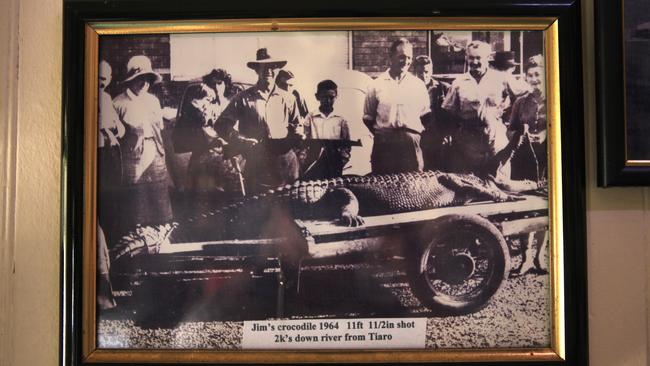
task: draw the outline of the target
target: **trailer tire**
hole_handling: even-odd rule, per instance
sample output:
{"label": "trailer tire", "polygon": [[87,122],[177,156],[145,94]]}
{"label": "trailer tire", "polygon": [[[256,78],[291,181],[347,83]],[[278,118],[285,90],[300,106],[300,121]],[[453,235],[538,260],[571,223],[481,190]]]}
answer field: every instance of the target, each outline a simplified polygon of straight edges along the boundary
{"label": "trailer tire", "polygon": [[416,250],[409,249],[407,271],[411,289],[420,302],[437,315],[459,315],[477,311],[485,307],[492,296],[498,291],[510,267],[508,249],[504,238],[500,231],[488,220],[475,215],[460,215],[454,214],[439,218],[425,225],[415,234]]}

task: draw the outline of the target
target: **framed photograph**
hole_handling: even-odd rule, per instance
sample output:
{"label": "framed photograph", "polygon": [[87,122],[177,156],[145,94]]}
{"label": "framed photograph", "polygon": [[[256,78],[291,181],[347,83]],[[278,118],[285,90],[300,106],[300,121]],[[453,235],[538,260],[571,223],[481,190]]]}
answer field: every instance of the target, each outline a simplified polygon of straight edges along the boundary
{"label": "framed photograph", "polygon": [[64,25],[64,177],[61,364],[66,365],[116,364],[313,363],[426,363],[587,365],[584,194],[584,166],[580,79],[579,7],[575,2],[557,3],[405,3],[400,9],[380,3],[367,8],[365,4],[332,4],[326,12],[307,5],[267,4],[156,3],[155,10],[140,2],[66,1]]}
{"label": "framed photograph", "polygon": [[598,184],[603,187],[612,186],[644,186],[650,184],[650,131],[647,126],[649,113],[646,101],[649,91],[650,80],[647,69],[650,64],[645,58],[649,46],[650,20],[646,15],[650,8],[647,2],[636,0],[599,1],[595,2],[597,89],[598,135]]}

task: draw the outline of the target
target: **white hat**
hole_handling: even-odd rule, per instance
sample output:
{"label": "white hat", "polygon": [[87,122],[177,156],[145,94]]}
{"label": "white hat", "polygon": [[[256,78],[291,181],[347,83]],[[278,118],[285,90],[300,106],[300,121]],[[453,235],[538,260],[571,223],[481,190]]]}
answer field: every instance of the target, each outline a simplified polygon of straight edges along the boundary
{"label": "white hat", "polygon": [[123,82],[127,82],[136,78],[143,75],[150,75],[156,78],[153,83],[158,83],[162,81],[161,75],[153,71],[151,62],[149,58],[141,55],[131,57],[127,64],[127,76]]}

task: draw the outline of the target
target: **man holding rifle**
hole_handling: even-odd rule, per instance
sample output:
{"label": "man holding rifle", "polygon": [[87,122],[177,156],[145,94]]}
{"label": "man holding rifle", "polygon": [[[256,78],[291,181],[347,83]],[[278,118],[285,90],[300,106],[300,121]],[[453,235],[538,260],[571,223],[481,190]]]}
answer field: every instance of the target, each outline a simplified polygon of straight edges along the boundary
{"label": "man holding rifle", "polygon": [[[217,120],[215,126],[216,130],[229,144],[230,154],[241,153],[246,160],[243,173],[247,194],[265,191],[281,185],[291,183],[298,178],[299,164],[292,147],[302,138],[295,132],[301,121],[295,98],[288,98],[286,94],[275,89],[276,72],[288,62],[272,58],[265,47],[257,51],[256,60],[248,62],[247,66],[257,73],[258,79],[256,84],[235,96]],[[285,139],[286,143],[274,144],[268,143],[273,139]],[[234,128],[238,122],[238,130]]]}

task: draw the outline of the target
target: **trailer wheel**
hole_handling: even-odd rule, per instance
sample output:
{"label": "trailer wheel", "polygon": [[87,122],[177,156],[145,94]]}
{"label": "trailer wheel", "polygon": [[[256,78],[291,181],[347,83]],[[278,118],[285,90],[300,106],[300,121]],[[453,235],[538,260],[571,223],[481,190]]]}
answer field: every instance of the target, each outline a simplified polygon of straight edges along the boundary
{"label": "trailer wheel", "polygon": [[431,222],[422,228],[416,235],[416,250],[409,254],[408,275],[411,288],[418,299],[433,312],[439,315],[458,315],[476,311],[484,307],[499,288],[510,266],[507,245],[501,232],[487,220],[475,215],[448,215]]}

